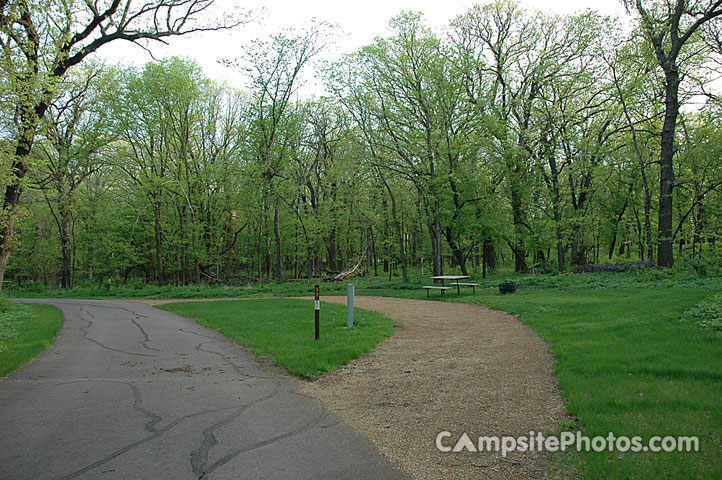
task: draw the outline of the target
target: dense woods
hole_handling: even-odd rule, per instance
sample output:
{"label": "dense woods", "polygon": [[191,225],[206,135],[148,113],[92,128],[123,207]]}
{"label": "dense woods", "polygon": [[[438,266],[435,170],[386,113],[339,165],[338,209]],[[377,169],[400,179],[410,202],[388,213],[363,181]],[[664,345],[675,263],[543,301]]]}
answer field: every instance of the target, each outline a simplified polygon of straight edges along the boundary
{"label": "dense woods", "polygon": [[[324,23],[258,40],[227,64],[248,73],[248,88],[238,89],[209,80],[193,61],[173,57],[138,67],[102,64],[90,56],[44,84],[45,109],[30,116],[18,101],[31,95],[17,86],[23,73],[9,74],[22,52],[13,46],[14,31],[22,24],[22,7],[13,27],[13,2],[3,3],[0,20],[4,77],[0,82],[0,141],[3,190],[22,190],[17,208],[6,196],[2,219],[4,248],[11,250],[6,277],[22,284],[33,281],[70,288],[82,282],[235,283],[326,276],[358,265],[365,274],[407,280],[410,275],[458,272],[481,276],[500,268],[564,271],[593,263],[647,260],[669,267],[678,259],[719,263],[722,258],[722,106],[718,94],[722,60],[720,1],[642,1],[628,3],[633,29],[593,12],[555,17],[506,0],[462,11],[442,34],[427,27],[421,14],[405,12],[392,19],[388,35],[332,63],[313,64],[335,31]],[[304,95],[303,79],[315,66],[326,81],[327,97]],[[38,123],[33,139],[21,131],[25,120]]]}

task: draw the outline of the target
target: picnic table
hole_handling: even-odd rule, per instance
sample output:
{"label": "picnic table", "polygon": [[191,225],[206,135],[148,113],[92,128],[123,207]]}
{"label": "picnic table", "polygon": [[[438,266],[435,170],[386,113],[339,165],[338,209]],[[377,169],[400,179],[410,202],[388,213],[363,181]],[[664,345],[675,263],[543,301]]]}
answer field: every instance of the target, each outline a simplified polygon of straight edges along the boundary
{"label": "picnic table", "polygon": [[431,278],[434,280],[441,280],[442,286],[444,288],[444,281],[449,280],[454,285],[457,287],[457,295],[460,295],[460,286],[473,286],[475,294],[475,287],[479,284],[463,283],[459,283],[460,280],[468,279],[471,277],[467,275],[441,275],[439,276],[432,276]]}

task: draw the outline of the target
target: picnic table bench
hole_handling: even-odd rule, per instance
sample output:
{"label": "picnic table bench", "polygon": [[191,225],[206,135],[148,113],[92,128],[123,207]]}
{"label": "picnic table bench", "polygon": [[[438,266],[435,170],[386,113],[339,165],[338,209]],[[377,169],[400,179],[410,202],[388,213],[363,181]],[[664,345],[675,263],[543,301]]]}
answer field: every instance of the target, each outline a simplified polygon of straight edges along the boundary
{"label": "picnic table bench", "polygon": [[429,295],[429,291],[432,290],[439,290],[441,291],[441,295],[443,296],[445,291],[450,289],[452,287],[440,286],[422,286],[422,288],[426,290],[427,296],[428,299]]}
{"label": "picnic table bench", "polygon": [[457,282],[457,287],[458,285],[463,286],[468,286],[472,287],[473,294],[475,294],[475,287],[481,285],[478,283],[473,283],[463,282],[461,283]]}

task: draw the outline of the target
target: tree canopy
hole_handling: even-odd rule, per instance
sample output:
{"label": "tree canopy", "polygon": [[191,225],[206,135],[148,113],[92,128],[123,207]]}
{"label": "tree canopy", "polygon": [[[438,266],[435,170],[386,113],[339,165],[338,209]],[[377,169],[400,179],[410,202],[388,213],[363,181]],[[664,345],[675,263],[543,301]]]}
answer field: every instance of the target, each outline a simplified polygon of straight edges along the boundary
{"label": "tree canopy", "polygon": [[103,38],[154,38],[193,30],[188,21],[207,3],[152,4],[162,12],[175,12],[163,29],[141,29],[119,6],[80,16],[46,38],[61,38],[27,54],[31,32],[23,18],[59,14],[23,3],[3,4],[1,22],[5,73],[2,88],[2,181],[8,193],[28,187],[15,208],[7,199],[2,228],[16,228],[20,238],[3,237],[13,251],[7,271],[11,279],[66,286],[115,278],[130,283],[239,283],[329,276],[357,265],[367,275],[400,277],[458,272],[477,276],[504,267],[520,272],[575,269],[593,263],[641,260],[671,267],[675,258],[719,263],[722,256],[722,108],[714,79],[720,64],[720,2],[626,2],[641,29],[625,31],[617,21],[590,11],[572,15],[550,15],[504,0],[461,11],[442,34],[429,28],[419,12],[403,12],[389,21],[390,34],[317,69],[329,93],[321,98],[302,96],[301,72],[309,72],[334,31],[324,23],[259,39],[227,64],[246,69],[248,88],[238,89],[210,80],[191,59],[167,58],[140,68],[71,61]]}

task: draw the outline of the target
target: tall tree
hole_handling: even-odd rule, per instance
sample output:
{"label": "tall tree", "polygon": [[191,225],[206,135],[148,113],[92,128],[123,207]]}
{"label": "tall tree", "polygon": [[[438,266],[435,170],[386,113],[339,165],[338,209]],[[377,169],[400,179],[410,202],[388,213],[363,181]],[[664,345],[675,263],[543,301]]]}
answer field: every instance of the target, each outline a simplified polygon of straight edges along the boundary
{"label": "tall tree", "polygon": [[148,2],[133,0],[91,0],[84,2],[57,0],[44,1],[32,0],[0,1],[0,70],[5,78],[3,100],[11,104],[16,125],[12,133],[14,148],[10,160],[11,168],[4,194],[2,220],[0,227],[0,287],[11,251],[16,221],[16,212],[23,188],[23,179],[27,173],[29,157],[40,123],[57,93],[59,84],[70,68],[77,65],[106,44],[119,40],[141,43],[153,40],[160,41],[171,36],[234,27],[242,22],[231,16],[204,23],[197,22],[214,4],[215,0],[152,0]]}
{"label": "tall tree", "polygon": [[[252,143],[260,175],[273,206],[273,225],[275,245],[273,268],[275,278],[279,281],[283,281],[282,243],[280,227],[280,199],[277,189],[277,178],[281,175],[288,144],[283,138],[287,110],[292,97],[302,82],[300,75],[305,66],[326,46],[329,24],[317,23],[304,32],[274,35],[268,40],[256,40],[247,53],[251,66],[245,69],[252,81],[253,95],[251,105],[252,112],[251,127],[253,131]],[[230,62],[236,66],[241,62]]]}
{"label": "tall tree", "polygon": [[40,130],[42,141],[35,144],[42,157],[37,184],[43,191],[50,210],[57,224],[60,237],[62,263],[61,288],[72,288],[73,280],[73,259],[72,238],[75,203],[75,192],[84,181],[101,167],[100,151],[111,142],[107,111],[100,102],[102,83],[100,66],[89,64],[87,68],[79,69],[66,76],[62,86],[63,92],[49,107]]}
{"label": "tall tree", "polygon": [[695,36],[704,26],[722,16],[722,0],[623,0],[627,9],[636,11],[646,39],[652,47],[658,63],[664,74],[665,90],[665,115],[660,141],[660,192],[658,216],[658,254],[657,265],[665,267],[672,267],[674,263],[673,243],[673,191],[675,184],[674,158],[675,154],[675,135],[680,105],[679,92],[685,69],[704,48],[684,48],[694,43],[701,44]]}

